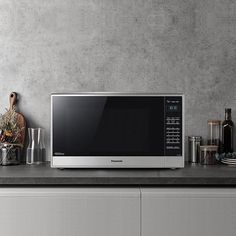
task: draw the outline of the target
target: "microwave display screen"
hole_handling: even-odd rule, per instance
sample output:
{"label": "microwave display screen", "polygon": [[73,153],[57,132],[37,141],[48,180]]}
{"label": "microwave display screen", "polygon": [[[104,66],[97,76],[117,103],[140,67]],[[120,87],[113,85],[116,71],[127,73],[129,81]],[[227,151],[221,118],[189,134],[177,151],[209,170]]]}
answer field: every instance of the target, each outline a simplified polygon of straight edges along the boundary
{"label": "microwave display screen", "polygon": [[182,141],[181,137],[182,121],[182,115],[181,97],[145,96],[53,96],[52,105],[52,123],[53,141],[52,150],[54,156],[169,156],[175,156],[182,155]]}
{"label": "microwave display screen", "polygon": [[172,112],[178,112],[179,108],[179,106],[177,105],[168,105],[167,107],[167,111]]}

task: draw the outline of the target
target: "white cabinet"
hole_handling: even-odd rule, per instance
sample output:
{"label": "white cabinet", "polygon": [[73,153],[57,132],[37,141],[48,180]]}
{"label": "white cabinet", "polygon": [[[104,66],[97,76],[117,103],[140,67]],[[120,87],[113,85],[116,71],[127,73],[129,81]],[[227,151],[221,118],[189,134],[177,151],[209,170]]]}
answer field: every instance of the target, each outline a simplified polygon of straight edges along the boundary
{"label": "white cabinet", "polygon": [[236,236],[236,189],[218,188],[214,189],[204,188],[99,188],[0,188],[0,235],[7,236],[120,236],[200,236]]}
{"label": "white cabinet", "polygon": [[142,214],[141,221],[142,236],[169,236],[173,235],[178,236],[200,236],[198,235],[207,236],[236,236],[236,189],[228,189],[224,188],[220,189],[194,188],[195,189],[187,188],[141,188],[141,210]]}
{"label": "white cabinet", "polygon": [[0,188],[0,235],[7,236],[97,236],[140,236],[140,190],[131,188]]}

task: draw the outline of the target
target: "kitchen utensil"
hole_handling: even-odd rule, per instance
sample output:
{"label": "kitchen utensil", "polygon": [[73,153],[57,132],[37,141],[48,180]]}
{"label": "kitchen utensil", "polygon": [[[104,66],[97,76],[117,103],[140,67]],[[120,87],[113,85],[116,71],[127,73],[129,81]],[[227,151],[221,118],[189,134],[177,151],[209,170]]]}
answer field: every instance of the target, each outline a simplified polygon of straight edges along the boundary
{"label": "kitchen utensil", "polygon": [[[20,113],[16,112],[17,116],[17,124],[20,129],[22,129],[21,131],[19,144],[23,147],[25,139],[26,122],[24,116]],[[14,105],[16,105],[17,101],[17,94],[14,92],[12,92],[9,97],[9,99],[10,105],[9,110],[12,111]]]}
{"label": "kitchen utensil", "polygon": [[200,148],[202,137],[200,136],[190,136],[188,137],[189,147],[189,162],[192,163],[198,163],[199,161],[200,152]]}

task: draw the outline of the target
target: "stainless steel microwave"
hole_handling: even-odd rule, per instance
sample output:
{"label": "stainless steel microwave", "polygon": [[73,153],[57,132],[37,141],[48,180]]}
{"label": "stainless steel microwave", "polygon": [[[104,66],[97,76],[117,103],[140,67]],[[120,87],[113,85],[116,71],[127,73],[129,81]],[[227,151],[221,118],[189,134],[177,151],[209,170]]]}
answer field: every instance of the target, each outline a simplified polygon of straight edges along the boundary
{"label": "stainless steel microwave", "polygon": [[177,168],[184,167],[184,96],[180,94],[122,93],[70,93],[66,94],[51,94],[51,166],[57,168]]}

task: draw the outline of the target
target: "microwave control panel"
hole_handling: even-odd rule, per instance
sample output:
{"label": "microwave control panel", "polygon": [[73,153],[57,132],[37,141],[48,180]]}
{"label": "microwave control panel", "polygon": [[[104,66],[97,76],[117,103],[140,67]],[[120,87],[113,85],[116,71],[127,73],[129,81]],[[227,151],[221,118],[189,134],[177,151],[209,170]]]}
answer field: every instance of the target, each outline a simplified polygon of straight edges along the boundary
{"label": "microwave control panel", "polygon": [[165,97],[165,116],[164,120],[165,124],[164,126],[165,132],[164,130],[165,138],[165,155],[168,156],[181,156],[182,154],[182,141],[183,143],[182,136],[182,130],[183,126],[182,121],[183,123],[182,110],[182,96],[178,96],[174,97]]}

